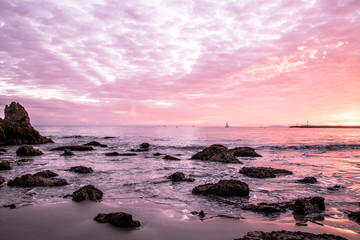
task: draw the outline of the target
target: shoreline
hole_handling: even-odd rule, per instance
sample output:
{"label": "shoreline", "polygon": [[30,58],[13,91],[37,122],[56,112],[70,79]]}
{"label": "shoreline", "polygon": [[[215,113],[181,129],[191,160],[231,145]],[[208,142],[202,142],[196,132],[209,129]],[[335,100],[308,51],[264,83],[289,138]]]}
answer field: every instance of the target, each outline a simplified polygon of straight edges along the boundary
{"label": "shoreline", "polygon": [[[173,207],[149,203],[140,204],[138,203],[123,203],[112,200],[113,201],[93,202],[85,202],[77,203],[66,201],[58,203],[47,203],[39,204],[13,209],[0,208],[0,231],[1,239],[5,240],[16,239],[35,239],[39,240],[51,239],[55,240],[59,239],[86,239],[90,240],[105,239],[165,239],[179,240],[186,239],[209,240],[214,239],[232,239],[241,237],[250,231],[262,231],[269,232],[279,230],[298,231],[314,233],[316,234],[325,233],[337,235],[344,237],[350,240],[354,240],[359,238],[359,233],[349,230],[340,229],[328,226],[323,226],[308,222],[308,226],[296,226],[294,222],[264,221],[257,221],[245,219],[233,219],[217,217],[201,221],[199,217],[190,215],[182,207]],[[108,224],[101,224],[92,220],[99,213],[119,212],[122,211],[133,215],[133,220],[139,220],[141,224],[140,228],[133,230],[116,228]]]}
{"label": "shoreline", "polygon": [[288,128],[360,128],[360,126],[356,126],[342,125],[300,125],[298,126],[291,126]]}

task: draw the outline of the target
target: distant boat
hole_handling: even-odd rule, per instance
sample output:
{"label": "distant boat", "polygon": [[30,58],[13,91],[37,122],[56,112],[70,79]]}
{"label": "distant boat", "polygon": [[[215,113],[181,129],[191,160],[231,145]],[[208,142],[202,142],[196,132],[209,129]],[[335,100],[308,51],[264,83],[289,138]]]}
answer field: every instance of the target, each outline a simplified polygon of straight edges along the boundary
{"label": "distant boat", "polygon": [[225,127],[225,128],[229,128],[229,126],[228,122],[226,122]]}

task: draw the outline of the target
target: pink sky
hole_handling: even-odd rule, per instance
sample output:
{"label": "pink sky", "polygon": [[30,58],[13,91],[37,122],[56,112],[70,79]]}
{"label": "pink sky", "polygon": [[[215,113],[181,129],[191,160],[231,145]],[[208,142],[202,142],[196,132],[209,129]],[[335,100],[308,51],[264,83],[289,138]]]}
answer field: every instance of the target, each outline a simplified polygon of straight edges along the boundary
{"label": "pink sky", "polygon": [[360,0],[271,0],[220,1],[180,0],[153,1],[143,0],[126,1],[100,0],[75,1],[71,0],[52,1],[0,0],[0,108],[13,101],[20,102],[29,112],[32,124],[149,125],[224,125],[227,120],[231,126],[251,126],[305,124],[307,120],[312,124],[360,124]]}

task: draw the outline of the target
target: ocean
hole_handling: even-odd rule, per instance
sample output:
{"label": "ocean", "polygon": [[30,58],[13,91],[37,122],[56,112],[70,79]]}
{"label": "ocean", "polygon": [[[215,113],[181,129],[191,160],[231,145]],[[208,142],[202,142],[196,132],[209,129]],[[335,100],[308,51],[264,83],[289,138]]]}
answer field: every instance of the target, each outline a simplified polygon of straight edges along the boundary
{"label": "ocean", "polygon": [[[317,223],[346,231],[360,231],[360,226],[348,219],[347,212],[360,210],[360,129],[321,129],[234,127],[177,127],[173,126],[139,127],[105,127],[35,126],[41,135],[51,138],[55,143],[33,146],[43,151],[44,155],[33,157],[19,157],[14,153],[19,146],[5,146],[7,152],[0,156],[1,160],[9,160],[14,168],[10,171],[1,171],[0,173],[7,181],[28,173],[34,173],[45,170],[54,171],[69,182],[68,186],[54,187],[30,187],[26,188],[10,187],[5,184],[0,187],[0,205],[15,204],[20,207],[42,203],[53,203],[72,200],[63,198],[66,194],[70,194],[84,185],[93,184],[104,192],[103,201],[111,201],[123,204],[154,204],[163,207],[175,207],[187,212],[204,211],[207,218],[220,215],[261,221],[266,220],[281,222],[296,222],[291,211],[277,215],[268,215],[242,210],[241,206],[245,204],[266,202],[270,203],[293,200],[301,197],[320,196],[325,198],[326,209],[323,220],[318,220]],[[245,146],[254,148],[263,158],[238,158],[244,164],[229,164],[191,160],[190,156],[213,144],[221,144],[231,148]],[[212,197],[193,195],[190,190],[199,184],[215,183],[223,179],[236,179],[246,182],[250,188],[250,197]],[[295,174],[267,179],[251,178],[238,173],[243,166],[270,167],[291,170]],[[74,156],[61,156],[62,152],[49,150],[52,148],[65,145],[81,145],[92,141],[98,141],[108,147],[95,147],[94,151],[76,152]],[[150,143],[150,152],[136,152],[136,156],[105,156],[110,152],[128,153],[144,142]],[[186,182],[172,183],[166,178],[179,170],[187,176],[195,179],[195,182]],[[88,174],[80,174],[67,171],[70,167],[80,165],[91,167],[95,172]],[[300,184],[295,181],[311,175],[319,181],[315,184]],[[168,154],[181,159],[176,161],[162,159],[164,155],[154,157],[154,153]]]}

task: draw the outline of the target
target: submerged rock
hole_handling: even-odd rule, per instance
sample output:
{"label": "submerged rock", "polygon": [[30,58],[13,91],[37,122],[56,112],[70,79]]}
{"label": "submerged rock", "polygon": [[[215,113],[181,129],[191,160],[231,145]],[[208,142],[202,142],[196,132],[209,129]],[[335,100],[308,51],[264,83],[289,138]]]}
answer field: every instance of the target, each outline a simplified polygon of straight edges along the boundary
{"label": "submerged rock", "polygon": [[105,153],[106,156],[117,156],[121,155],[117,152],[108,152],[110,153]]}
{"label": "submerged rock", "polygon": [[62,146],[50,149],[52,151],[64,151],[66,149],[73,151],[90,151],[95,149],[91,146],[85,146],[73,145],[71,146]]}
{"label": "submerged rock", "polygon": [[249,147],[238,147],[236,148],[228,150],[233,153],[235,157],[263,157],[260,154],[256,153],[254,149]]}
{"label": "submerged rock", "polygon": [[12,168],[9,161],[5,160],[3,161],[1,161],[0,164],[0,170],[11,170]]}
{"label": "submerged rock", "polygon": [[332,187],[328,187],[327,190],[333,191],[337,191],[341,189],[344,189],[346,187],[339,185],[335,185]]}
{"label": "submerged rock", "polygon": [[319,213],[325,210],[325,202],[324,204],[325,199],[323,197],[317,196],[316,197],[302,198],[297,199],[294,204],[294,213],[296,214],[303,215],[307,215],[315,213]]}
{"label": "submerged rock", "polygon": [[196,180],[192,178],[186,178],[184,173],[180,172],[176,172],[172,174],[167,178],[169,179],[173,182],[180,182],[182,181],[193,182]]}
{"label": "submerged rock", "polygon": [[13,102],[9,105],[10,106],[6,105],[4,111],[4,119],[0,119],[0,145],[10,145],[33,144],[37,144],[52,143],[52,140],[42,136],[31,126],[30,121],[29,115],[25,109],[22,105],[18,103]]}
{"label": "submerged rock", "polygon": [[0,152],[7,152],[7,150],[3,148],[0,148]]}
{"label": "submerged rock", "polygon": [[228,150],[228,148],[222,145],[218,144],[214,144],[212,145],[202,150],[202,151],[195,154],[191,157],[191,160],[195,160],[210,161],[214,162],[233,163],[241,163],[234,155],[234,153]]}
{"label": "submerged rock", "polygon": [[16,154],[19,156],[36,156],[43,155],[43,152],[39,150],[34,148],[33,146],[29,145],[24,145],[20,147],[16,150]]}
{"label": "submerged rock", "polygon": [[243,167],[239,172],[247,176],[257,178],[274,178],[278,175],[289,175],[293,174],[292,172],[284,169],[277,169],[269,167]]}
{"label": "submerged rock", "polygon": [[317,179],[314,177],[305,177],[304,179],[298,180],[295,182],[301,183],[305,183],[312,184],[317,183]]}
{"label": "submerged rock", "polygon": [[245,205],[240,208],[243,210],[248,210],[261,213],[266,214],[283,213],[287,211],[287,209],[292,209],[293,207],[293,202],[281,202],[279,203],[260,203],[256,205],[255,204],[251,204]]}
{"label": "submerged rock", "polygon": [[330,234],[316,234],[304,232],[296,231],[298,232],[294,232],[282,230],[280,231],[275,231],[269,232],[257,231],[249,232],[244,236],[234,240],[305,240],[309,239],[314,240],[347,240],[347,239],[340,236],[338,236]]}
{"label": "submerged rock", "polygon": [[94,146],[107,147],[107,145],[103,144],[102,144],[99,142],[95,141],[91,141],[91,142],[84,144],[84,146]]}
{"label": "submerged rock", "polygon": [[218,183],[214,184],[207,184],[196,186],[196,187],[192,189],[192,193],[195,194],[208,195],[229,196],[249,196],[249,187],[246,183],[239,180],[220,180]]}
{"label": "submerged rock", "polygon": [[86,200],[97,201],[101,200],[103,196],[103,192],[94,186],[92,185],[87,185],[83,187],[82,187],[74,192],[72,195],[72,200],[78,202]]}
{"label": "submerged rock", "polygon": [[360,211],[356,211],[358,212],[352,212],[349,214],[348,215],[349,219],[358,223],[359,225],[360,223]]}
{"label": "submerged rock", "polygon": [[65,156],[71,156],[76,155],[69,149],[64,149],[64,153],[60,155]]}
{"label": "submerged rock", "polygon": [[17,177],[13,180],[9,180],[8,185],[9,186],[27,187],[40,186],[61,186],[66,185],[68,184],[66,180],[64,179],[59,178],[47,177],[47,174],[42,174],[41,172],[33,175],[31,174],[26,174],[20,177],[21,178]]}
{"label": "submerged rock", "polygon": [[133,151],[138,152],[149,151],[150,145],[149,143],[144,143],[140,144],[138,149],[131,149],[131,151],[135,152]]}
{"label": "submerged rock", "polygon": [[0,174],[0,185],[2,185],[5,181],[5,180]]}
{"label": "submerged rock", "polygon": [[165,160],[181,160],[179,158],[169,155],[167,155],[162,158]]}
{"label": "submerged rock", "polygon": [[101,213],[97,215],[94,219],[96,221],[100,223],[109,223],[117,227],[124,228],[133,228],[140,227],[140,222],[138,221],[134,221],[131,214],[126,213],[122,212],[114,212],[116,213],[111,213],[107,214]]}
{"label": "submerged rock", "polygon": [[94,170],[90,167],[80,166],[73,166],[75,167],[71,167],[68,171],[79,173],[83,174],[92,173],[93,171]]}

